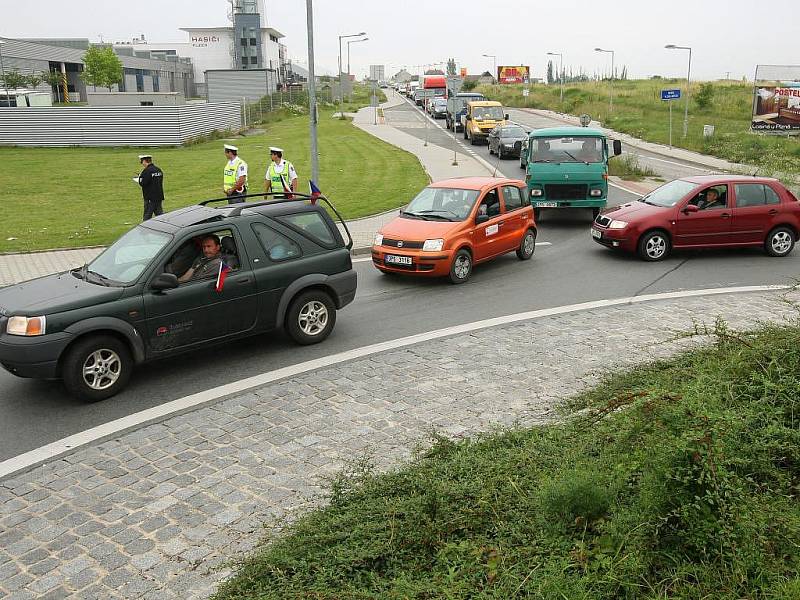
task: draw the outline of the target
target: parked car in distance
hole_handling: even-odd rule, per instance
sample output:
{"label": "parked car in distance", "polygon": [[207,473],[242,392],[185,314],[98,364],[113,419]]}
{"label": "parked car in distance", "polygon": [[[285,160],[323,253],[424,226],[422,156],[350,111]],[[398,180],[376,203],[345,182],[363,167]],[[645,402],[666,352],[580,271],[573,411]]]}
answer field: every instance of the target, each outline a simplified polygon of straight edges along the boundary
{"label": "parked car in distance", "polygon": [[440,119],[445,118],[446,114],[447,104],[447,99],[437,97],[432,99],[429,103],[429,112],[432,117],[436,119]]}
{"label": "parked car in distance", "polygon": [[607,210],[595,219],[591,231],[592,239],[605,246],[636,253],[645,261],[657,261],[666,258],[672,249],[739,247],[763,247],[769,255],[777,257],[787,256],[792,250],[800,232],[800,202],[780,181],[772,178],[730,175],[708,175],[683,178],[666,183],[637,201]]}
{"label": "parked car in distance", "polygon": [[454,285],[468,281],[474,266],[514,250],[520,260],[529,260],[534,253],[537,230],[524,182],[512,179],[488,177],[466,177],[439,181],[423,189],[399,215],[376,233],[372,249],[372,259],[374,266],[384,273],[392,273],[436,277],[448,277]]}
{"label": "parked car in distance", "polygon": [[0,289],[0,363],[9,373],[28,378],[61,378],[70,394],[93,402],[113,396],[125,387],[136,365],[247,336],[282,329],[298,344],[314,344],[327,338],[336,323],[336,311],[354,300],[357,282],[350,255],[352,239],[346,244],[326,209],[300,200],[276,200],[226,205],[212,208],[212,200],[154,217],[128,231],[90,263],[78,268]]}
{"label": "parked car in distance", "polygon": [[466,108],[467,102],[472,101],[487,100],[483,94],[476,92],[461,92],[449,97],[447,101],[446,127],[454,132],[460,131],[464,131],[464,118],[466,114]]}
{"label": "parked car in distance", "polygon": [[503,124],[494,128],[488,137],[488,146],[490,154],[497,154],[500,159],[508,157],[519,157],[521,152],[522,146],[528,136],[528,132],[521,126],[517,124]]}

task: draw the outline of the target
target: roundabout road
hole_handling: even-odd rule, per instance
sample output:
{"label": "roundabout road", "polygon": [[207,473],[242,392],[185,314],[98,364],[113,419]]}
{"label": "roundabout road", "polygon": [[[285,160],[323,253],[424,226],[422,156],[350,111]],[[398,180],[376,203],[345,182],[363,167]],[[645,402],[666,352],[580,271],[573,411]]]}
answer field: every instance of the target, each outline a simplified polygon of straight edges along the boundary
{"label": "roundabout road", "polygon": [[[340,312],[335,331],[324,344],[299,348],[279,334],[261,336],[231,344],[218,346],[138,368],[125,392],[99,404],[84,404],[67,396],[61,383],[18,379],[2,370],[0,380],[0,461],[89,428],[190,394],[281,367],[378,342],[483,319],[573,303],[678,290],[747,285],[788,284],[800,273],[800,251],[782,259],[769,258],[758,249],[677,253],[661,263],[645,263],[632,256],[615,253],[594,243],[589,236],[589,211],[543,213],[538,239],[552,244],[538,247],[532,261],[521,262],[512,254],[476,267],[470,282],[456,287],[443,281],[384,276],[373,268],[368,258],[354,263],[360,280],[356,301]],[[422,113],[411,106],[385,110],[387,117],[400,128],[420,133]],[[516,160],[499,161],[501,173],[518,178],[522,172]],[[612,187],[609,204],[618,204],[636,199],[634,195]],[[430,144],[436,139],[446,148],[448,133],[430,124]],[[475,147],[478,154],[487,159],[486,147]],[[709,298],[709,313],[714,313],[714,298]],[[408,127],[402,127],[402,119],[394,120],[397,115],[407,119]]]}

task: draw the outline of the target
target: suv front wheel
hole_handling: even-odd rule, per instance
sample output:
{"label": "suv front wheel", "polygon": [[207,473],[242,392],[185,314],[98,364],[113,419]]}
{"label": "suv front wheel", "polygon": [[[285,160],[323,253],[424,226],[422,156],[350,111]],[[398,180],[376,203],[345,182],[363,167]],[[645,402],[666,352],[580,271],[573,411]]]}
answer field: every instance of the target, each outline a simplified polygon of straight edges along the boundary
{"label": "suv front wheel", "polygon": [[66,388],[72,395],[90,402],[97,402],[113,396],[126,387],[133,369],[133,361],[128,347],[117,338],[106,335],[95,335],[79,341],[69,349],[62,364],[62,378]]}
{"label": "suv front wheel", "polygon": [[292,339],[297,343],[303,345],[309,345],[321,342],[329,336],[334,327],[336,320],[336,307],[328,294],[319,290],[312,290],[302,293],[294,299],[287,312],[285,324],[286,329]]}

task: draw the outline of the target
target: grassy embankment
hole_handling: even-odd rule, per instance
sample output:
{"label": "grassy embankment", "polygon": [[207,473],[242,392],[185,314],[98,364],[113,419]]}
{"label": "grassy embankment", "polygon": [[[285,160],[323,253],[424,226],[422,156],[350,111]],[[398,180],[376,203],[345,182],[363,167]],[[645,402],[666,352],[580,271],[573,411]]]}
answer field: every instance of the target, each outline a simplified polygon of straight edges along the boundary
{"label": "grassy embankment", "polygon": [[[222,172],[225,161],[222,138],[181,147],[159,148],[0,148],[0,162],[10,167],[0,170],[0,197],[4,217],[0,223],[0,252],[25,251],[107,244],[141,220],[142,207],[141,190],[131,179],[140,170],[137,155],[145,151],[153,152],[155,163],[165,171],[165,210],[170,210],[205,199],[221,196]],[[427,184],[427,177],[416,158],[352,126],[349,121],[332,118],[334,108],[327,106],[320,109],[319,139],[320,151],[320,187],[347,219],[365,216],[400,206]],[[248,162],[250,190],[254,192],[263,190],[263,177],[269,160],[268,147],[275,145],[284,148],[286,157],[295,164],[299,177],[298,191],[307,192],[310,175],[308,118],[283,109],[280,114],[268,115],[263,134],[238,137],[232,142],[239,147],[242,158]],[[344,110],[355,110],[366,103],[357,96]]]}
{"label": "grassy embankment", "polygon": [[329,505],[300,518],[270,544],[263,545],[218,592],[217,600],[285,598],[352,599],[458,598],[631,599],[779,599],[800,598],[800,347],[800,321],[781,327],[773,326],[749,333],[734,333],[719,321],[714,329],[716,343],[669,360],[616,375],[573,401],[571,409],[590,409],[560,424],[505,432],[457,442],[441,439],[401,471],[381,475],[357,468],[333,482]]}
{"label": "grassy embankment", "polygon": [[[673,101],[673,142],[675,146],[713,155],[734,162],[759,166],[763,174],[783,173],[795,178],[800,177],[800,138],[754,134],[749,132],[751,117],[753,87],[751,83],[726,81],[711,83],[712,94],[707,107],[699,108],[696,99],[703,82],[692,82],[690,93],[688,138],[682,138],[684,99]],[[660,100],[660,89],[684,87],[685,81],[662,80],[619,80],[614,82],[614,111],[609,111],[609,82],[592,82],[565,84],[564,103],[560,103],[560,89],[558,85],[531,85],[529,97],[522,97],[522,86],[481,86],[477,88],[490,98],[498,100],[511,107],[541,108],[578,115],[587,113],[607,127],[653,142],[667,144],[669,140],[669,108],[667,102]],[[715,125],[715,137],[707,140],[703,136],[704,124]]]}

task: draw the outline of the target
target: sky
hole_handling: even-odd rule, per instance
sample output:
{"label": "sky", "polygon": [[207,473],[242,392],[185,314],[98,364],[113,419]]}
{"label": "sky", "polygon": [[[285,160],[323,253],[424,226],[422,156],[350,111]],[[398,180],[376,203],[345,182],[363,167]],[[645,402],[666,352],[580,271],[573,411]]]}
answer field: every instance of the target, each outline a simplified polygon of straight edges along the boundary
{"label": "sky", "polygon": [[[452,57],[471,74],[493,69],[494,59],[482,55],[496,55],[496,65],[530,65],[532,77],[544,77],[550,52],[563,54],[564,68],[599,75],[610,71],[611,55],[593,51],[596,46],[615,51],[617,73],[626,65],[628,77],[686,77],[688,52],[663,49],[666,44],[692,47],[692,79],[752,78],[756,64],[800,64],[800,20],[795,0],[771,0],[768,10],[756,9],[759,5],[741,0],[673,0],[667,3],[650,0],[563,0],[554,3],[531,0],[371,0],[314,0],[314,41],[317,73],[336,72],[339,35],[366,31],[369,41],[351,45],[351,71],[360,77],[368,73],[369,64],[385,64],[389,76],[404,67],[413,73],[420,73],[424,64],[443,63]],[[0,0],[0,37],[81,37],[96,41],[125,41],[142,34],[151,42],[187,41],[180,27],[227,26],[227,0],[80,0],[76,2],[61,0]],[[300,65],[307,65],[306,2],[302,0],[265,0],[267,24],[284,34],[290,57]],[[342,46],[346,63],[346,39]]]}

